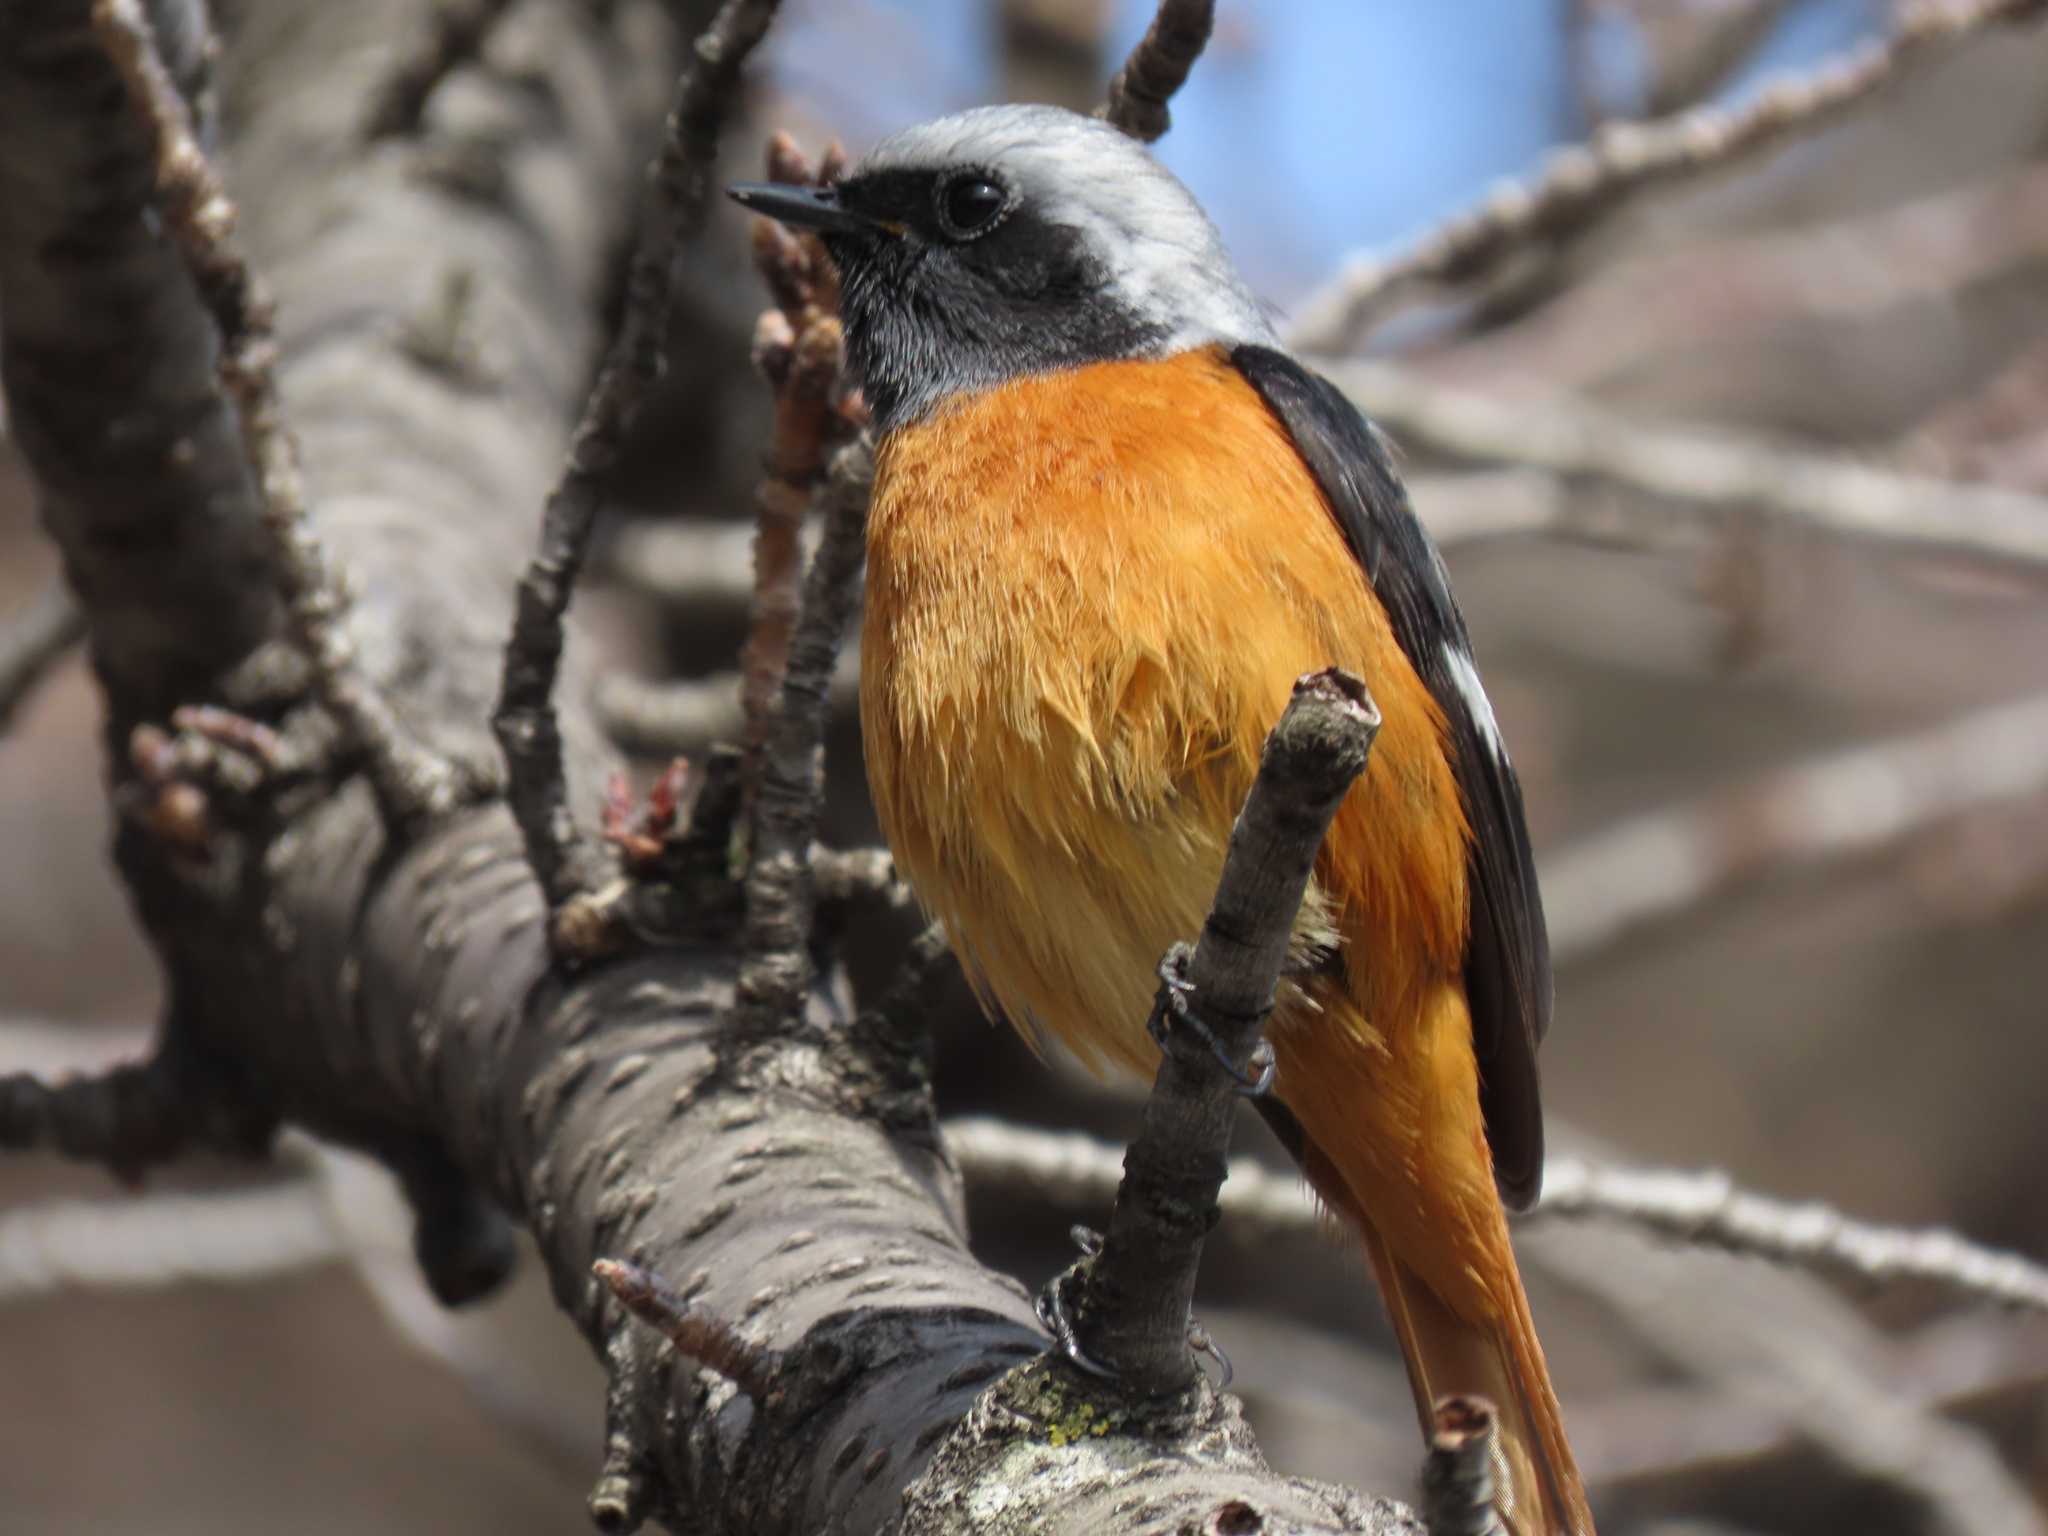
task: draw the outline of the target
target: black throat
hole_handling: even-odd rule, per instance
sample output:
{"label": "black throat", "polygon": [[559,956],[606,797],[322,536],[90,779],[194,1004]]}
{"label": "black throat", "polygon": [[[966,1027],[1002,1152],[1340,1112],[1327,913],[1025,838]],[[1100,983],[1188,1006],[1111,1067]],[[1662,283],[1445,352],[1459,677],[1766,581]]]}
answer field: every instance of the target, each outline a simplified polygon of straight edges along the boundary
{"label": "black throat", "polygon": [[961,246],[927,238],[920,233],[827,237],[840,269],[849,361],[881,431],[916,421],[949,397],[982,391],[1018,377],[1157,352],[1170,337],[1167,328],[1140,315],[1119,299],[1079,233],[1021,208],[986,238]]}

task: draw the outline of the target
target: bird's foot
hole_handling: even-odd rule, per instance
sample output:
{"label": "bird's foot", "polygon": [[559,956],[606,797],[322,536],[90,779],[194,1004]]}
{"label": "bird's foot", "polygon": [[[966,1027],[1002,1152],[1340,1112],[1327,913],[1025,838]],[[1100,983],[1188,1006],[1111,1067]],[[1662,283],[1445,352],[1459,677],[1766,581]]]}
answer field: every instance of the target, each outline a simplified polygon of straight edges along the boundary
{"label": "bird's foot", "polygon": [[1191,945],[1175,943],[1161,960],[1158,970],[1161,985],[1147,1023],[1147,1031],[1163,1051],[1173,1030],[1185,1030],[1206,1046],[1236,1085],[1237,1091],[1245,1097],[1259,1098],[1270,1092],[1276,1071],[1276,1060],[1270,1044],[1261,1037],[1243,1066],[1234,1061],[1223,1043],[1188,1002],[1195,988],[1186,975],[1192,955]]}
{"label": "bird's foot", "polygon": [[1079,1343],[1073,1321],[1068,1292],[1079,1279],[1085,1266],[1101,1252],[1102,1236],[1088,1227],[1075,1225],[1070,1234],[1083,1257],[1046,1283],[1037,1294],[1033,1305],[1038,1319],[1051,1335],[1060,1353],[1081,1371],[1102,1379],[1115,1380],[1118,1375],[1115,1369],[1089,1356]]}
{"label": "bird's foot", "polygon": [[1205,1356],[1216,1360],[1220,1375],[1214,1385],[1217,1391],[1227,1391],[1234,1379],[1234,1368],[1228,1356],[1204,1326],[1191,1315],[1188,1321],[1187,1338],[1190,1349],[1198,1356]]}

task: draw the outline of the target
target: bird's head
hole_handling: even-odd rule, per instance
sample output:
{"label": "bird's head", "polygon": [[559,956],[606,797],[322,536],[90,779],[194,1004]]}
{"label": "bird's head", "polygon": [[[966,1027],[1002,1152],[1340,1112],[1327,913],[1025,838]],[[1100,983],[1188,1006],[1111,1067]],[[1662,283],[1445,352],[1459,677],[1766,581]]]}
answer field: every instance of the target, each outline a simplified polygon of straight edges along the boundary
{"label": "bird's head", "polygon": [[755,183],[729,189],[740,204],[793,227],[818,230],[841,271],[849,360],[883,429],[917,419],[948,398],[989,388],[1020,376],[1113,359],[1163,356],[1204,344],[1273,343],[1271,328],[1226,254],[1215,228],[1184,186],[1140,144],[1102,121],[1042,105],[976,109],[905,130],[881,143],[832,188]]}

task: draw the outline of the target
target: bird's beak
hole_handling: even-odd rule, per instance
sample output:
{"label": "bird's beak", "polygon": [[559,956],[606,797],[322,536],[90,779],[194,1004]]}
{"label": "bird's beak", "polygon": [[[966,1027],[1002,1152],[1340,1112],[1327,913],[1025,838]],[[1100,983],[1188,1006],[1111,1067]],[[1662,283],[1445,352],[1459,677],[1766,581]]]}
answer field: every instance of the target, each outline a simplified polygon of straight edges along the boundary
{"label": "bird's beak", "polygon": [[889,227],[882,222],[841,206],[836,189],[771,183],[738,183],[727,187],[728,195],[745,208],[788,226],[833,233],[879,232]]}

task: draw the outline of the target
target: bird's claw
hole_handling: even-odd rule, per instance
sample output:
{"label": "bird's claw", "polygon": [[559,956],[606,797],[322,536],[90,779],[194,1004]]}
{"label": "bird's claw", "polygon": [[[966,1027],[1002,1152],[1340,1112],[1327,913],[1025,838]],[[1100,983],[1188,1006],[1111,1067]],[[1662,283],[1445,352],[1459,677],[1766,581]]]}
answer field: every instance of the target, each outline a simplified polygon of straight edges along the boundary
{"label": "bird's claw", "polygon": [[1034,1309],[1040,1322],[1052,1336],[1057,1349],[1072,1364],[1087,1374],[1106,1380],[1117,1380],[1117,1371],[1088,1355],[1079,1343],[1067,1300],[1067,1289],[1077,1277],[1082,1267],[1100,1252],[1103,1238],[1091,1229],[1077,1225],[1071,1229],[1072,1238],[1083,1254],[1082,1260],[1048,1281],[1039,1291],[1034,1301]]}
{"label": "bird's claw", "polygon": [[1216,1391],[1227,1391],[1234,1379],[1234,1368],[1228,1356],[1204,1326],[1190,1316],[1188,1323],[1187,1336],[1190,1349],[1199,1356],[1209,1356],[1217,1362],[1220,1374],[1215,1386]]}
{"label": "bird's claw", "polygon": [[1158,974],[1161,985],[1147,1023],[1147,1031],[1163,1051],[1173,1028],[1184,1029],[1205,1045],[1235,1084],[1237,1093],[1250,1098],[1262,1097],[1270,1091],[1276,1074],[1276,1060],[1270,1044],[1261,1038],[1242,1067],[1234,1061],[1212,1029],[1199,1017],[1188,1000],[1195,989],[1186,974],[1193,950],[1184,943],[1175,943],[1159,963]]}

